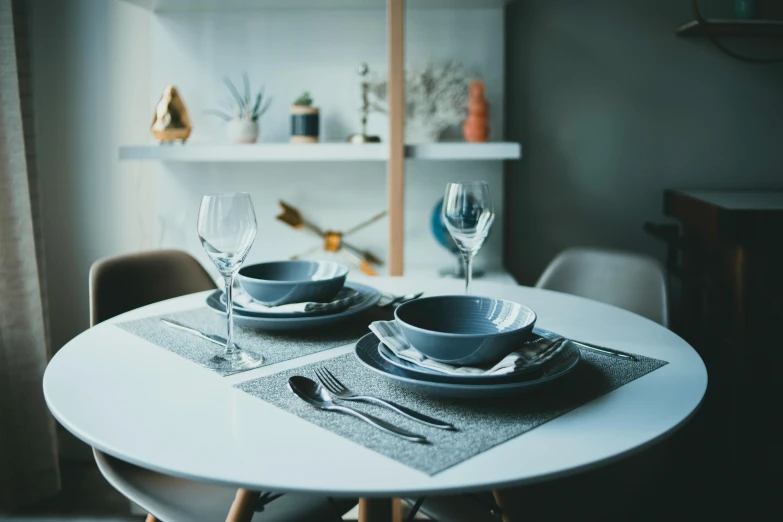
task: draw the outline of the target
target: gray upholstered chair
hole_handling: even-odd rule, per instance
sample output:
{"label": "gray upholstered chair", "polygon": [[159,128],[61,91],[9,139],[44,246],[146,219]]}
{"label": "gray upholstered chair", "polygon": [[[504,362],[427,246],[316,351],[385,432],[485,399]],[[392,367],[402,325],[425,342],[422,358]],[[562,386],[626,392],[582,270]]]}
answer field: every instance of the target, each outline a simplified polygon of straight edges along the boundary
{"label": "gray upholstered chair", "polygon": [[[108,482],[123,495],[148,511],[147,522],[212,522],[223,520],[230,522],[248,522],[252,519],[261,522],[320,522],[337,520],[355,504],[356,500],[337,500],[307,495],[259,493],[207,484],[169,476],[126,463],[94,449],[94,457],[99,469]],[[95,262],[90,269],[90,306],[92,326],[127,311],[163,300],[197,292],[216,288],[215,283],[197,260],[185,252],[173,250],[159,250],[109,257]]]}
{"label": "gray upholstered chair", "polygon": [[185,252],[176,250],[157,250],[109,257],[98,260],[91,266],[89,278],[91,326],[122,313],[156,302],[192,293],[216,288],[214,281],[197,260]]}
{"label": "gray upholstered chair", "polygon": [[668,295],[665,272],[660,262],[649,256],[631,252],[593,248],[569,248],[558,254],[548,265],[536,283],[536,287],[572,294],[611,304],[646,317],[668,328]]}

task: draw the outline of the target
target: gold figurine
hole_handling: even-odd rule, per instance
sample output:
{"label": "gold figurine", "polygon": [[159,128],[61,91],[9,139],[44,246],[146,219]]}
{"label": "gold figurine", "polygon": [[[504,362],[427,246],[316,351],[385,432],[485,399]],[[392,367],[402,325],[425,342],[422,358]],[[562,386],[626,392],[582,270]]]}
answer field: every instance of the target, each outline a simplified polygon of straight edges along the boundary
{"label": "gold figurine", "polygon": [[189,136],[192,130],[187,110],[182,99],[177,90],[174,86],[168,86],[164,91],[156,107],[155,113],[151,128],[152,134],[162,143],[180,140],[184,143]]}

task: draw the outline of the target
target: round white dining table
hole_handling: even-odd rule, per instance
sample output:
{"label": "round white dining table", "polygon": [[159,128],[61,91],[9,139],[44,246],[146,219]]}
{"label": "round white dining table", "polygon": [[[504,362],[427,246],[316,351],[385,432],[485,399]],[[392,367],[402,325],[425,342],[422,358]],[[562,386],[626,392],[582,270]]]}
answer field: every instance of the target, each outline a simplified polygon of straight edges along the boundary
{"label": "round white dining table", "polygon": [[[153,304],[113,318],[82,333],[57,352],[46,369],[43,384],[46,401],[55,418],[75,436],[103,452],[133,464],[173,476],[249,489],[372,498],[414,497],[505,488],[540,481],[585,470],[631,454],[662,439],[684,424],[699,406],[707,386],[706,368],[697,353],[680,337],[655,322],[621,309],[583,298],[545,290],[475,280],[472,293],[514,300],[532,308],[538,314],[536,325],[579,340],[668,361],[667,365],[538,427],[432,476],[403,464],[290,414],[235,388],[234,384],[351,352],[352,344],[226,377],[218,375],[122,329],[113,323],[202,307],[208,291]],[[360,280],[395,295],[424,290],[426,295],[463,293],[462,281],[438,278],[380,277]]]}

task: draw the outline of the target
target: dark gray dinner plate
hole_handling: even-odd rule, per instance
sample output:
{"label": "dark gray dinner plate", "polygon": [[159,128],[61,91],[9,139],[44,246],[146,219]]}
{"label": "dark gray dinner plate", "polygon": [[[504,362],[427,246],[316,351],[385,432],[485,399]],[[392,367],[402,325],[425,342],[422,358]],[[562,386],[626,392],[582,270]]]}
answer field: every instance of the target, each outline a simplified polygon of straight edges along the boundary
{"label": "dark gray dinner plate", "polygon": [[374,333],[369,333],[360,339],[355,346],[354,352],[359,362],[364,366],[386,380],[419,393],[459,399],[494,398],[518,394],[544,385],[564,376],[576,367],[581,357],[579,349],[571,346],[566,348],[539,372],[518,376],[517,380],[508,380],[510,376],[498,376],[499,381],[490,383],[472,381],[468,382],[453,382],[454,376],[445,375],[441,376],[410,372],[390,363],[380,356],[378,349],[379,340]]}
{"label": "dark gray dinner plate", "polygon": [[[367,285],[348,281],[345,286],[357,290],[360,294],[359,299],[349,307],[342,311],[325,315],[301,317],[262,317],[235,308],[233,313],[234,323],[245,327],[262,330],[297,330],[331,326],[346,321],[367,310],[376,304],[381,298],[381,292]],[[207,297],[206,304],[211,310],[225,315],[225,305],[221,300],[222,291],[216,290]]]}

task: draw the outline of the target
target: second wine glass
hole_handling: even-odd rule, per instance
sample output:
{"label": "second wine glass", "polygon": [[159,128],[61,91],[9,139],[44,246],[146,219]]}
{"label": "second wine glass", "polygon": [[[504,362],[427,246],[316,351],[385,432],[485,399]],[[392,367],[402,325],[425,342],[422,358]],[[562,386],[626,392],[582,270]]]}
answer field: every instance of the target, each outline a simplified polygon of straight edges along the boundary
{"label": "second wine glass", "polygon": [[449,183],[446,188],[443,206],[443,217],[447,228],[462,254],[465,266],[466,294],[470,293],[472,278],[472,259],[482,246],[488,234],[495,217],[493,206],[488,184],[484,182],[472,182]]}
{"label": "second wine glass", "polygon": [[205,366],[215,369],[239,371],[254,368],[263,364],[263,358],[260,354],[242,350],[233,343],[233,284],[234,278],[248,254],[256,236],[257,226],[255,213],[251,198],[248,193],[222,193],[204,195],[200,206],[197,226],[199,238],[208,255],[224,278],[225,284],[227,326],[226,345],[223,352],[204,361]]}

